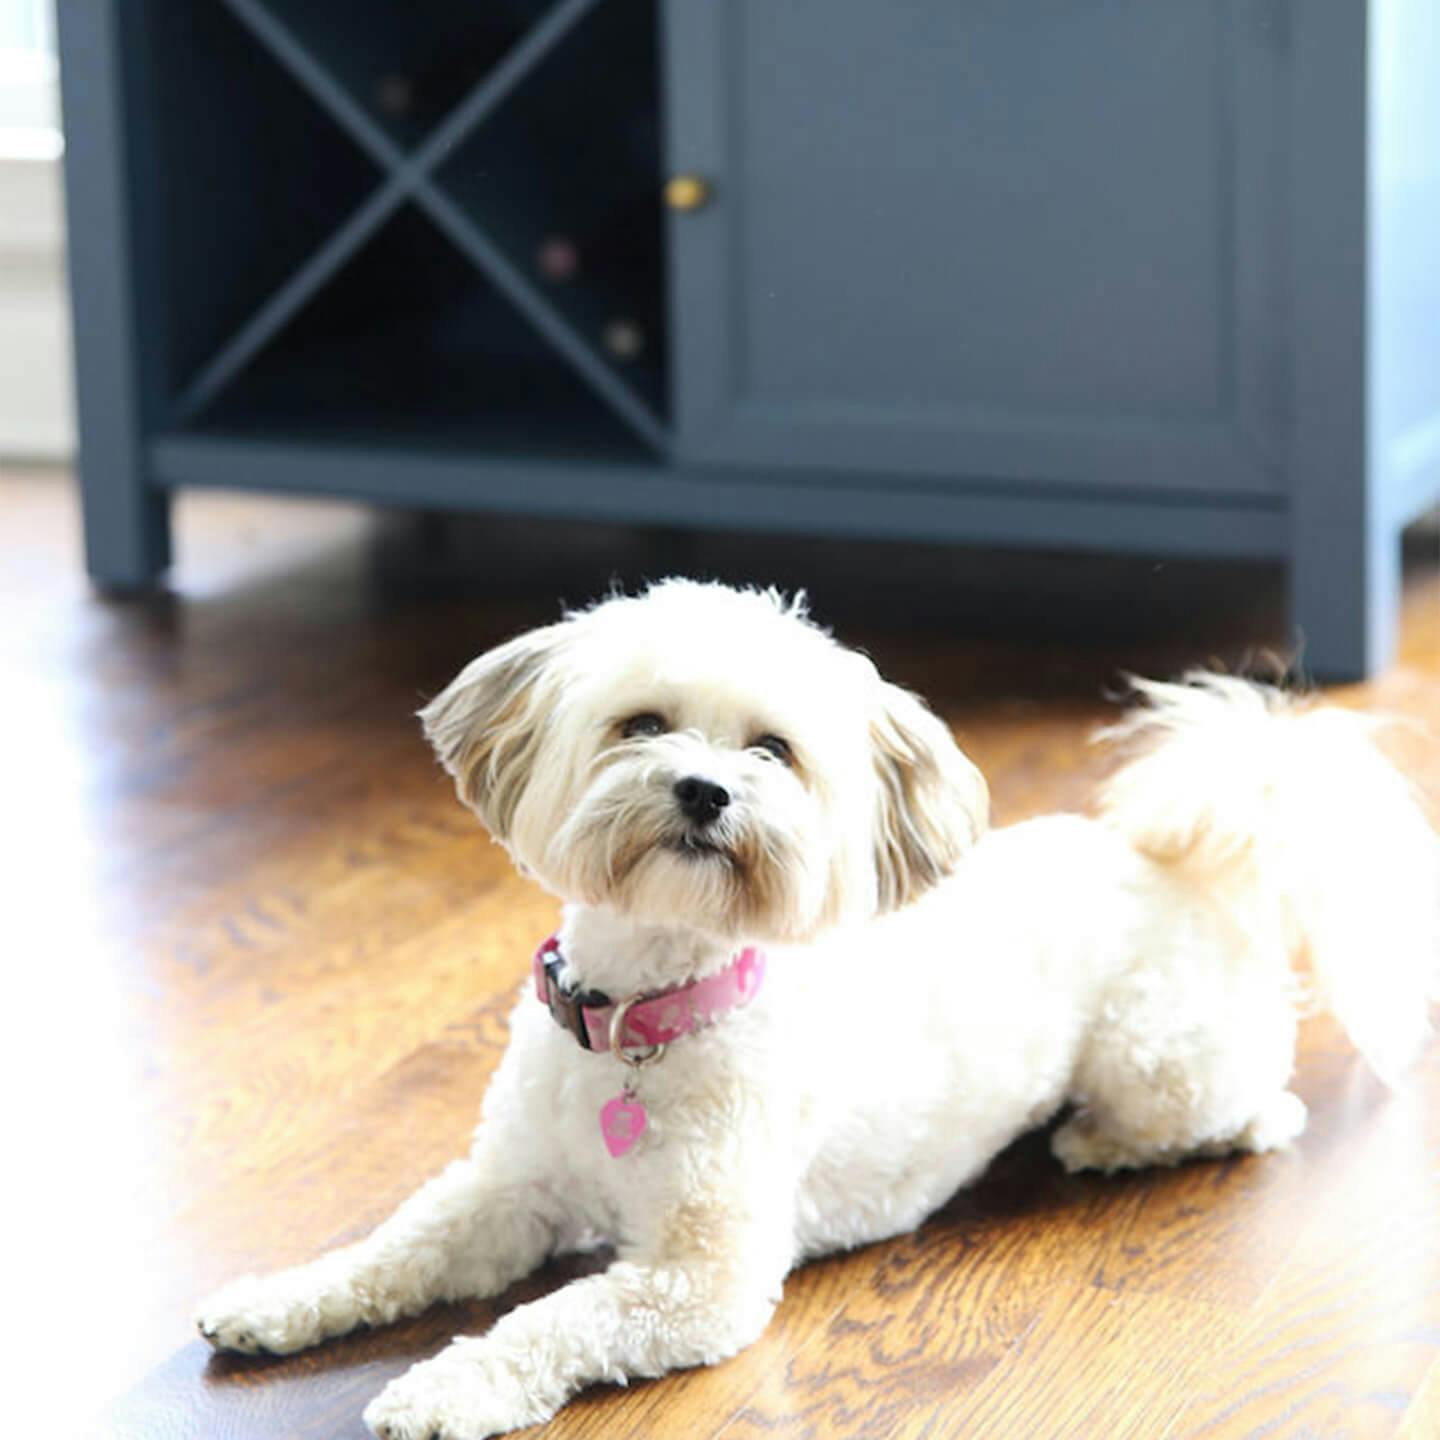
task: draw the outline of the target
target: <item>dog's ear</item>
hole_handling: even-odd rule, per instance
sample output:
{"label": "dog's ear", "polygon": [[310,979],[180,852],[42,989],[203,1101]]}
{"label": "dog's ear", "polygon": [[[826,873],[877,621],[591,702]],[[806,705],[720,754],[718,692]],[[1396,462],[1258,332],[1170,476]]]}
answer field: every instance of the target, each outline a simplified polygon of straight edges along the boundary
{"label": "dog's ear", "polygon": [[447,687],[418,713],[422,726],[441,763],[454,780],[458,795],[477,815],[497,840],[507,842],[517,804],[529,781],[560,686],[561,654],[572,627],[566,622],[527,633],[471,661]]}
{"label": "dog's ear", "polygon": [[879,703],[871,720],[871,739],[878,784],[875,848],[879,910],[883,913],[909,903],[952,872],[962,855],[981,837],[988,825],[988,789],[983,777],[956,744],[948,728],[916,696],[892,684],[881,682]]}

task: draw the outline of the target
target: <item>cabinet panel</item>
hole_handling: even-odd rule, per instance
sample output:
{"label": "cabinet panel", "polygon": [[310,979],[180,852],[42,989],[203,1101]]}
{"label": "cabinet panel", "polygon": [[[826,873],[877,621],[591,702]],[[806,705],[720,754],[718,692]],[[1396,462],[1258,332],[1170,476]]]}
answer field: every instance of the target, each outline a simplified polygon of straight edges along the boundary
{"label": "cabinet panel", "polygon": [[667,13],[668,166],[710,180],[710,203],[669,217],[678,452],[689,461],[809,465],[954,476],[1270,493],[1278,489],[1284,388],[1280,133],[1286,44],[1284,4],[1155,5],[1152,0],[912,0],[885,6],[825,0],[699,6],[672,0]]}

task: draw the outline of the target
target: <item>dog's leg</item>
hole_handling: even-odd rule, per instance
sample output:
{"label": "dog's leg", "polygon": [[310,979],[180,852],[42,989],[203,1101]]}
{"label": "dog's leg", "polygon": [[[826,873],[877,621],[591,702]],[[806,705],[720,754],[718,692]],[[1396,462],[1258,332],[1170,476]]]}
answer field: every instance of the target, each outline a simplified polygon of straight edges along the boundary
{"label": "dog's leg", "polygon": [[1254,1115],[1242,1125],[1215,1138],[1185,1139],[1181,1127],[1143,1133],[1099,1119],[1091,1113],[1078,1113],[1058,1129],[1051,1140],[1052,1151],[1069,1172],[1095,1170],[1106,1172],[1175,1164],[1192,1157],[1218,1157],[1237,1152],[1261,1153],[1286,1146],[1304,1131],[1307,1114],[1305,1104],[1291,1091],[1277,1091],[1261,1104]]}
{"label": "dog's leg", "polygon": [[1257,1005],[1232,1017],[1229,1034],[1221,1024],[1182,1032],[1166,1053],[1155,1044],[1153,1027],[1150,1050],[1118,1025],[1094,1037],[1083,1077],[1084,1106],[1054,1133],[1050,1148],[1069,1171],[1112,1171],[1178,1163],[1193,1156],[1213,1157],[1239,1151],[1260,1152],[1285,1146],[1303,1132],[1307,1110],[1297,1096],[1283,1088],[1293,1063],[1294,1013],[1276,1006],[1268,1011]]}
{"label": "dog's leg", "polygon": [[661,1375],[671,1370],[716,1362],[736,1353],[761,1335],[777,1303],[790,1257],[790,1236],[755,1226],[738,1227],[718,1210],[689,1214],[680,1224],[703,1244],[669,1259],[667,1245],[620,1260],[604,1273],[577,1281],[504,1317],[482,1338],[463,1338],[390,1384],[365,1411],[365,1420],[381,1440],[476,1440],[547,1420],[576,1392],[591,1383]]}
{"label": "dog's leg", "polygon": [[1150,954],[1145,965],[1126,972],[1108,988],[1100,1018],[1087,1037],[1074,1078],[1072,1096],[1082,1108],[1052,1135],[1051,1150],[1069,1171],[1110,1171],[1178,1163],[1190,1157],[1275,1149],[1302,1133],[1307,1115],[1303,1103],[1285,1088],[1293,1069],[1297,1023],[1284,952],[1271,932],[1259,928],[1257,938],[1239,934],[1207,907],[1177,912],[1174,949]]}
{"label": "dog's leg", "polygon": [[557,1216],[547,1212],[546,1192],[534,1181],[496,1180],[493,1162],[471,1157],[453,1164],[421,1188],[366,1239],[299,1266],[266,1276],[245,1276],[224,1287],[201,1306],[197,1321],[202,1333],[216,1348],[251,1353],[290,1353],[364,1325],[380,1324],[418,1313],[437,1300],[494,1295],[535,1267],[553,1246]]}

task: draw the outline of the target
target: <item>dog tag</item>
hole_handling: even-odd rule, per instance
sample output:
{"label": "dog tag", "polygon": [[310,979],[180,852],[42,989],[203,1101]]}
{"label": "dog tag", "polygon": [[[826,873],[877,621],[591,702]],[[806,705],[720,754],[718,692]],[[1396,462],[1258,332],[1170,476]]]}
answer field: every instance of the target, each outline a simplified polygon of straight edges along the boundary
{"label": "dog tag", "polygon": [[612,1158],[621,1158],[630,1151],[644,1132],[647,1122],[647,1114],[644,1104],[627,1092],[616,1096],[606,1103],[600,1113],[600,1125],[603,1139]]}

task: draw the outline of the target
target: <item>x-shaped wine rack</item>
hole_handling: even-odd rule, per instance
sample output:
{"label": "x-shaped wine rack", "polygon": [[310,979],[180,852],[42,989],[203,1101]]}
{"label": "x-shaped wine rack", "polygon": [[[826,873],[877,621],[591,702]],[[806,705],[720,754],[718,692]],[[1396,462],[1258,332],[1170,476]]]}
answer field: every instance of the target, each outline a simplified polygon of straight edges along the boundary
{"label": "x-shaped wine rack", "polygon": [[403,149],[371,118],[319,56],[262,0],[220,0],[286,71],[379,168],[382,177],[374,190],[283,283],[274,290],[187,383],[177,405],[180,420],[191,419],[210,403],[407,201],[417,207],[523,316],[609,408],[658,453],[668,449],[666,425],[647,400],[614,371],[590,343],[507,256],[476,219],[455,203],[435,180],[436,171],[503,103],[601,0],[559,0],[462,97],[414,150]]}

